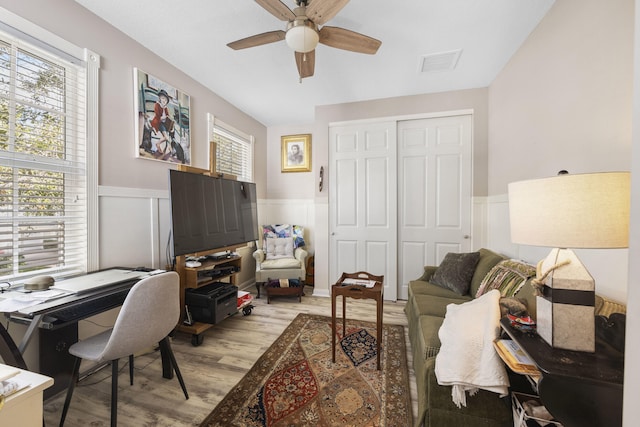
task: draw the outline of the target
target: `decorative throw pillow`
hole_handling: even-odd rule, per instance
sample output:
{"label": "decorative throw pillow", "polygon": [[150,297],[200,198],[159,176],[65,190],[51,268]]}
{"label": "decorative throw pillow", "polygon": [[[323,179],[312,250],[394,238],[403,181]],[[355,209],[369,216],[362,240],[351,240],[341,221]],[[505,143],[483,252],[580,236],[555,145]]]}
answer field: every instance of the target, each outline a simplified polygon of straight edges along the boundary
{"label": "decorative throw pillow", "polygon": [[500,262],[490,270],[488,274],[484,277],[476,294],[476,298],[488,292],[493,289],[498,289],[501,293],[502,297],[514,297],[528,279],[536,275],[536,268],[521,261],[510,259],[512,260],[504,260]]}
{"label": "decorative throw pillow", "polygon": [[297,225],[292,225],[292,236],[290,236],[294,238],[294,247],[296,248],[305,246],[304,235],[304,227]]}
{"label": "decorative throw pillow", "polygon": [[431,278],[430,283],[449,289],[461,295],[468,294],[471,280],[480,257],[480,252],[474,252],[470,253],[448,253]]}
{"label": "decorative throw pillow", "polygon": [[266,238],[266,259],[271,260],[285,258],[293,258],[293,238],[289,237],[283,238]]}
{"label": "decorative throw pillow", "polygon": [[263,249],[266,250],[267,238],[284,238],[291,237],[293,238],[294,248],[302,247],[305,246],[304,237],[303,239],[304,229],[302,226],[285,224],[277,224],[273,225],[262,225],[263,233]]}

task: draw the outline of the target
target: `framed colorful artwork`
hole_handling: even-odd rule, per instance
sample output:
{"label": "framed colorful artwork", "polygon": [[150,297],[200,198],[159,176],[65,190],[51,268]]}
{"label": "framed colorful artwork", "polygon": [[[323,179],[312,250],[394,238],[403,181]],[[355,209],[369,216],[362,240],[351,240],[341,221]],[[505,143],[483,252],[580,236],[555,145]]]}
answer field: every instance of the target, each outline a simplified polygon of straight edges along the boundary
{"label": "framed colorful artwork", "polygon": [[190,126],[190,96],[161,80],[139,69],[134,68],[135,104],[136,117],[135,138],[136,156],[141,158],[190,165],[191,161]]}
{"label": "framed colorful artwork", "polygon": [[281,172],[307,172],[311,171],[311,134],[301,134],[297,135],[281,136],[282,163]]}

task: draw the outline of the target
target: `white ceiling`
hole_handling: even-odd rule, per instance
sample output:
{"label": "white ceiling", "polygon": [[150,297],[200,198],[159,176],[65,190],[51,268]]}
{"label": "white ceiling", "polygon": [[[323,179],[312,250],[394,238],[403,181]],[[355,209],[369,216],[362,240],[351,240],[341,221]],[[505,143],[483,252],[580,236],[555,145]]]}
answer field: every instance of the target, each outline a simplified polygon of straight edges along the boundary
{"label": "white ceiling", "polygon": [[[316,50],[315,75],[299,82],[293,53],[284,41],[247,49],[235,51],[225,46],[229,42],[263,32],[286,29],[286,23],[278,20],[251,0],[75,0],[96,14],[266,126],[313,123],[315,106],[391,97],[484,87],[489,85],[553,4],[553,0],[351,0],[327,25],[342,27],[382,40],[382,45],[375,56],[334,49],[320,44]],[[455,70],[420,73],[421,56],[458,50],[462,50]],[[291,9],[295,8],[294,0],[282,0]]]}

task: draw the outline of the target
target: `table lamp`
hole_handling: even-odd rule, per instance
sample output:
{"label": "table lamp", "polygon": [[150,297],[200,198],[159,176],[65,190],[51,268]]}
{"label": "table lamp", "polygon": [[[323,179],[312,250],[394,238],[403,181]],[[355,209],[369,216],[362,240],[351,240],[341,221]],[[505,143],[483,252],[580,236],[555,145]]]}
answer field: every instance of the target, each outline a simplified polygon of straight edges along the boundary
{"label": "table lamp", "polygon": [[595,352],[595,281],[571,248],[627,248],[630,210],[630,172],[607,172],[587,174],[561,174],[555,177],[509,183],[508,190],[512,242],[525,245],[554,247],[549,256],[538,264],[537,282],[539,291],[536,300],[537,333],[552,347],[578,351]]}

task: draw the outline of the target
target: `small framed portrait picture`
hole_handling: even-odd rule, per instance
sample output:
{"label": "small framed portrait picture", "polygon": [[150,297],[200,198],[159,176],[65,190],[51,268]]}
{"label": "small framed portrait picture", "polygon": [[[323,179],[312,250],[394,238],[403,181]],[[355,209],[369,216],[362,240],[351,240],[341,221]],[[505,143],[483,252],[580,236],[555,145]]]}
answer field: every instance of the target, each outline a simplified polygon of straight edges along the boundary
{"label": "small framed portrait picture", "polygon": [[282,162],[281,172],[311,172],[311,134],[301,134],[299,135],[289,135],[281,137]]}

